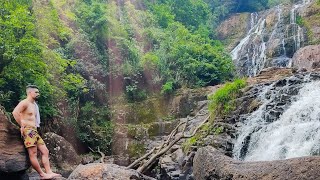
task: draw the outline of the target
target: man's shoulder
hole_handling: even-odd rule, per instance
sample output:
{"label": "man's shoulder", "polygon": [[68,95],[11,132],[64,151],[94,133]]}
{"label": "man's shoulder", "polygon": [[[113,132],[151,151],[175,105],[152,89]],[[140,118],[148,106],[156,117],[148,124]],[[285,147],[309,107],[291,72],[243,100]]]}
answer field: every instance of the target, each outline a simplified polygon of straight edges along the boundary
{"label": "man's shoulder", "polygon": [[24,99],[20,101],[19,104],[28,105],[29,103],[30,102],[26,99]]}

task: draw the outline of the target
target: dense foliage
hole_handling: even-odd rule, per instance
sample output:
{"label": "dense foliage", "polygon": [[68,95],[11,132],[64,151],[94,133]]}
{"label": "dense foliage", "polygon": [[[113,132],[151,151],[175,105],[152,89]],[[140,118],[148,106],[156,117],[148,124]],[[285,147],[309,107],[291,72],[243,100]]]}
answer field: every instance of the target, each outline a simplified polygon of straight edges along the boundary
{"label": "dense foliage", "polygon": [[33,14],[29,8],[31,5],[31,1],[5,1],[1,3],[0,20],[0,90],[5,98],[0,100],[0,101],[8,110],[12,110],[17,103],[25,94],[25,86],[29,83],[35,83],[40,87],[42,98],[40,99],[40,103],[45,105],[42,108],[43,116],[44,118],[52,116],[55,112],[55,109],[53,105],[53,93],[54,87],[49,82],[50,76],[47,65],[45,63],[42,58],[43,48],[40,41],[35,37],[36,31],[35,22]]}
{"label": "dense foliage", "polygon": [[[179,86],[200,87],[198,86],[214,85],[224,81],[232,76],[231,72],[233,67],[229,55],[224,50],[222,46],[219,42],[211,40],[203,34],[199,32],[195,33],[191,33],[186,27],[179,23],[173,23],[168,26],[168,28],[163,32],[162,37],[156,37],[154,40],[159,42],[154,50],[154,54],[159,60],[157,63],[160,75],[166,82],[166,84],[171,82]],[[154,34],[154,36],[159,36],[159,34]]]}
{"label": "dense foliage", "polygon": [[75,12],[75,14],[77,18],[78,23],[83,31],[88,35],[90,40],[94,43],[99,51],[101,56],[103,56],[99,58],[106,58],[106,47],[105,43],[107,34],[107,27],[106,6],[106,1],[102,0],[98,0],[94,1],[77,1]]}
{"label": "dense foliage", "polygon": [[90,148],[95,149],[99,148],[102,152],[111,152],[112,135],[113,127],[112,123],[110,121],[106,121],[109,117],[109,112],[107,107],[97,107],[94,103],[90,102],[87,102],[81,109],[81,111],[78,124],[79,124],[78,131],[79,137],[81,141],[87,144]]}

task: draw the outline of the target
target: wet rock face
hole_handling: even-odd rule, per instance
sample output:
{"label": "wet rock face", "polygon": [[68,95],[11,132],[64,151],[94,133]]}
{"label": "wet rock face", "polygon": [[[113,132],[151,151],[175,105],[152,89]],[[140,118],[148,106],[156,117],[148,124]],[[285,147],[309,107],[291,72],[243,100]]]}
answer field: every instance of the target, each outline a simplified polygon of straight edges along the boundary
{"label": "wet rock face", "polygon": [[[320,7],[315,1],[309,2],[304,2],[300,1],[293,4],[284,4],[262,12],[247,14],[243,13],[234,15],[220,24],[218,28],[217,37],[226,44],[228,50],[230,50],[232,58],[237,68],[238,74],[241,76],[248,76],[252,77],[258,75],[263,68],[274,67],[291,67],[292,63],[292,58],[299,49],[311,43],[317,43],[320,36],[319,18],[317,18],[316,13],[320,11]],[[303,17],[305,24],[297,21]],[[319,65],[315,64],[313,65],[316,67]]]}
{"label": "wet rock face", "polygon": [[217,36],[221,41],[222,39],[223,43],[227,45],[227,49],[231,51],[241,39],[245,36],[247,31],[249,30],[250,14],[248,13],[243,13],[241,14],[237,14],[232,16],[220,24],[220,25],[217,30]]}
{"label": "wet rock face", "polygon": [[[239,159],[243,159],[252,158],[252,152],[255,146],[257,146],[257,139],[260,133],[265,131],[267,125],[271,124],[276,121],[278,122],[282,116],[297,99],[300,89],[304,87],[306,84],[319,79],[320,74],[316,72],[311,73],[302,73],[272,82],[254,85],[248,88],[248,89],[241,98],[237,99],[239,105],[237,110],[234,113],[232,118],[236,121],[234,125],[238,130],[230,136],[237,137],[236,141],[233,141],[233,156]],[[257,119],[263,121],[260,125],[255,123]],[[259,113],[253,112],[259,108]],[[247,129],[241,127],[248,127]],[[250,157],[247,157],[248,153]]]}
{"label": "wet rock face", "polygon": [[[287,69],[272,68],[267,71],[263,71],[258,77],[248,79],[249,86],[243,90],[243,94],[235,100],[237,105],[236,104],[236,109],[227,116],[215,119],[215,122],[212,127],[212,133],[204,139],[203,145],[209,145],[215,148],[222,153],[231,157],[232,157],[234,145],[234,142],[237,136],[237,130],[251,113],[257,110],[262,104],[258,97],[265,87],[271,85],[269,84],[275,83],[275,87],[269,91],[269,96],[275,94],[276,98],[270,102],[269,106],[265,113],[266,118],[271,122],[275,120],[291,102],[290,96],[297,94],[299,88],[304,76],[300,75],[293,76],[291,70]],[[246,153],[245,145],[243,148],[244,154]],[[243,143],[249,143],[250,135],[247,141]]]}
{"label": "wet rock face", "polygon": [[207,96],[208,90],[204,88],[198,92],[192,92],[192,90],[184,90],[178,94],[175,98],[173,98],[171,106],[171,111],[173,115],[179,118],[186,117],[189,115],[193,114],[197,110],[198,105],[196,104],[200,101],[203,101],[207,99]]}
{"label": "wet rock face", "polygon": [[126,169],[126,167],[124,167],[113,164],[92,163],[92,164],[83,165],[79,165],[72,173],[68,178],[70,180],[78,180],[97,179],[95,180],[101,179],[105,179],[122,180],[126,179],[139,180],[156,180],[138,173],[137,171],[130,169]]}
{"label": "wet rock face", "polygon": [[208,146],[199,149],[196,154],[194,158],[194,167],[193,165],[195,179],[200,180],[216,180],[221,179],[254,180],[258,179],[265,180],[273,179],[274,180],[289,180],[312,179],[319,179],[320,175],[320,165],[319,167],[320,160],[320,156],[310,157],[295,158],[291,159],[274,161],[246,162],[238,161],[226,156],[212,147]]}
{"label": "wet rock face", "polygon": [[251,23],[248,23],[248,29],[247,33],[234,49],[231,51],[232,57],[237,67],[239,74],[243,76],[256,76],[263,69],[267,67],[284,67],[288,66],[289,60],[292,57],[296,47],[295,44],[297,43],[291,41],[296,35],[292,32],[290,30],[289,26],[293,26],[287,20],[289,15],[290,9],[284,5],[280,7],[271,9],[263,12],[256,13],[252,13],[250,18],[247,20]]}
{"label": "wet rock face", "polygon": [[320,28],[319,23],[320,21],[318,15],[320,9],[320,5],[316,2],[318,1],[313,0],[314,3],[312,3],[307,6],[299,11],[300,16],[301,16],[308,26],[309,33],[310,32],[312,32],[310,37],[308,37],[309,44],[319,44],[320,34]]}
{"label": "wet rock face", "polygon": [[309,71],[313,69],[315,69],[320,68],[320,45],[311,45],[300,49],[296,52],[293,58],[293,67],[297,68],[298,69],[305,69]]}
{"label": "wet rock face", "polygon": [[30,166],[30,164],[28,158],[28,154],[23,144],[23,140],[21,139],[21,135],[19,130],[18,127],[17,127],[10,123],[3,111],[0,108],[0,175],[6,173],[10,173],[21,172],[27,170]]}

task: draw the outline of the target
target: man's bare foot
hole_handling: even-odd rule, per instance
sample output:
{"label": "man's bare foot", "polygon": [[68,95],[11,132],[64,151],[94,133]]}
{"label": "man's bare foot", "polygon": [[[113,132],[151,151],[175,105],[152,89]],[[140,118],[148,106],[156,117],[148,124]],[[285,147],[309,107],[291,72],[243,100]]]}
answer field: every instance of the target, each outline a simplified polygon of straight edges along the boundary
{"label": "man's bare foot", "polygon": [[54,176],[52,177],[61,177],[63,175],[56,173],[52,172],[47,174],[52,175]]}
{"label": "man's bare foot", "polygon": [[40,175],[40,179],[42,180],[43,179],[52,179],[54,176],[50,174],[45,173],[43,174],[38,174]]}

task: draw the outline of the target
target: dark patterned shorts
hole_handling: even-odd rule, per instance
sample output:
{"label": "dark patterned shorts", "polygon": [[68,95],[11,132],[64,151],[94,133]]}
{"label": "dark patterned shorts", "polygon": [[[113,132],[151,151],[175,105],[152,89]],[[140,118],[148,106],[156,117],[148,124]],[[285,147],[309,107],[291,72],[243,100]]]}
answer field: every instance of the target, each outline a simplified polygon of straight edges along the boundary
{"label": "dark patterned shorts", "polygon": [[31,127],[27,126],[25,127],[24,128],[23,132],[24,144],[26,148],[27,148],[35,146],[42,144],[43,145],[45,144],[43,140],[38,133],[36,128],[35,127]]}

